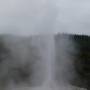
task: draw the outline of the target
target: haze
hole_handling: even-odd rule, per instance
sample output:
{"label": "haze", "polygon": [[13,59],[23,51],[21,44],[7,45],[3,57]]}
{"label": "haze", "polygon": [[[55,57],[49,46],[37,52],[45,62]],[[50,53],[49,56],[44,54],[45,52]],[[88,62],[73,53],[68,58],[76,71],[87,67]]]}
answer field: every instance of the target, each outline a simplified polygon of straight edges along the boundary
{"label": "haze", "polygon": [[84,34],[88,34],[90,35],[90,16],[90,1],[88,0],[0,0],[0,33],[7,33],[23,35],[39,34],[42,33],[53,33],[62,32],[73,33]]}

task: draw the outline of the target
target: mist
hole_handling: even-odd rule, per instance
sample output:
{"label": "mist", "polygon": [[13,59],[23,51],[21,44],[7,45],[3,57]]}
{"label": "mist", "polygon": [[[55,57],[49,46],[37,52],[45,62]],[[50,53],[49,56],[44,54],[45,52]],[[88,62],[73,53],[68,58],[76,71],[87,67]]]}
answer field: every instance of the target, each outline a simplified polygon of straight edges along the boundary
{"label": "mist", "polygon": [[[90,12],[89,13],[90,7],[90,2],[89,0],[83,1],[85,0],[67,0],[37,0],[7,0],[3,0],[5,1],[0,0],[0,23],[1,47],[1,54],[0,71],[1,75],[0,76],[0,88],[3,90],[55,90],[71,90],[84,88],[76,85],[71,84],[70,82],[75,78],[76,74],[74,66],[74,61],[77,57],[75,56],[79,51],[77,49],[75,41],[72,39],[71,35],[78,34],[90,35],[90,28],[89,24]],[[73,53],[75,55],[73,56],[72,55]],[[67,34],[62,34],[65,33]]]}
{"label": "mist", "polygon": [[[37,35],[28,37],[22,36],[4,35],[2,35],[3,44],[5,44],[5,47],[9,50],[6,52],[4,51],[4,54],[6,54],[4,57],[8,54],[8,56],[4,59],[1,58],[0,67],[1,67],[0,72],[1,73],[3,73],[0,76],[0,88],[3,90],[47,90],[71,90],[78,89],[82,88],[72,84],[71,85],[71,80],[72,82],[76,75],[76,73],[74,67],[74,61],[76,57],[77,56],[71,56],[77,53],[78,51],[75,45],[76,45],[74,41],[72,36],[67,34],[44,34],[40,35]],[[4,50],[4,48],[2,49]]]}

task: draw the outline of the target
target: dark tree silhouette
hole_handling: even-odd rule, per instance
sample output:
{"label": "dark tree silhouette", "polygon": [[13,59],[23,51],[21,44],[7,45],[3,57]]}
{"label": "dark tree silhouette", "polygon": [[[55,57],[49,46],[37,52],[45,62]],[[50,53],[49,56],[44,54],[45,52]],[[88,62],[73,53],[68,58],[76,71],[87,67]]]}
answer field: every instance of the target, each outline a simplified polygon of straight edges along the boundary
{"label": "dark tree silhouette", "polygon": [[7,48],[3,39],[3,37],[0,37],[0,63],[4,60],[6,60],[8,58],[9,54],[9,49]]}
{"label": "dark tree silhouette", "polygon": [[85,89],[90,90],[90,37],[89,36],[81,35],[73,35],[71,36],[75,43],[77,51],[78,51],[76,55],[73,56],[75,56],[75,60],[74,63],[75,69],[77,76],[73,82],[75,82],[73,84],[80,87],[87,88]]}
{"label": "dark tree silhouette", "polygon": [[1,34],[0,39],[0,90],[2,86],[3,89],[7,84],[8,82],[8,73],[7,75],[8,69],[8,63],[7,63],[10,58],[10,52],[9,47],[8,49],[4,40],[4,38]]}

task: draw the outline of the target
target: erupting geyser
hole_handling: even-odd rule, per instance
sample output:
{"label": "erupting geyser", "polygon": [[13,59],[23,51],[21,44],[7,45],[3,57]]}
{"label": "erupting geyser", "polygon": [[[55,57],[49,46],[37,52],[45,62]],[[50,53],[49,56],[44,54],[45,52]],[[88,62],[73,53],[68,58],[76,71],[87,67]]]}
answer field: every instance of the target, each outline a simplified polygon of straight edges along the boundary
{"label": "erupting geyser", "polygon": [[50,88],[48,89],[50,90],[51,87],[52,89],[54,82],[54,69],[55,67],[54,66],[55,62],[54,64],[55,59],[54,55],[55,57],[55,49],[54,51],[55,48],[54,43],[55,45],[54,40],[54,35],[50,35],[46,37],[45,40],[46,48],[44,52],[44,62],[46,65],[46,73],[45,80],[43,86],[44,87]]}
{"label": "erupting geyser", "polygon": [[[56,90],[54,88],[55,83],[54,82],[54,76],[55,72],[54,74],[55,65],[54,67],[55,61],[55,39],[53,34],[46,34],[48,35],[44,35],[38,38],[38,41],[40,45],[41,54],[42,58],[42,63],[40,64],[43,64],[42,67],[44,71],[44,78],[43,76],[44,80],[43,83],[40,87],[32,88],[35,90],[54,90],[52,89]],[[43,75],[42,73],[41,77]]]}

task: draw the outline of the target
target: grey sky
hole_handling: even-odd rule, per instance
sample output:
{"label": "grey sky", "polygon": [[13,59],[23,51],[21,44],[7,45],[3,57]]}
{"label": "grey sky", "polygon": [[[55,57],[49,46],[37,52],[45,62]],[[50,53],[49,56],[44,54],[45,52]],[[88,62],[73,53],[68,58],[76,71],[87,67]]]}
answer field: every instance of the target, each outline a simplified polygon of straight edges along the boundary
{"label": "grey sky", "polygon": [[90,0],[0,0],[0,32],[3,33],[7,33],[20,34],[25,35],[41,33],[61,32],[78,33],[90,34]]}

